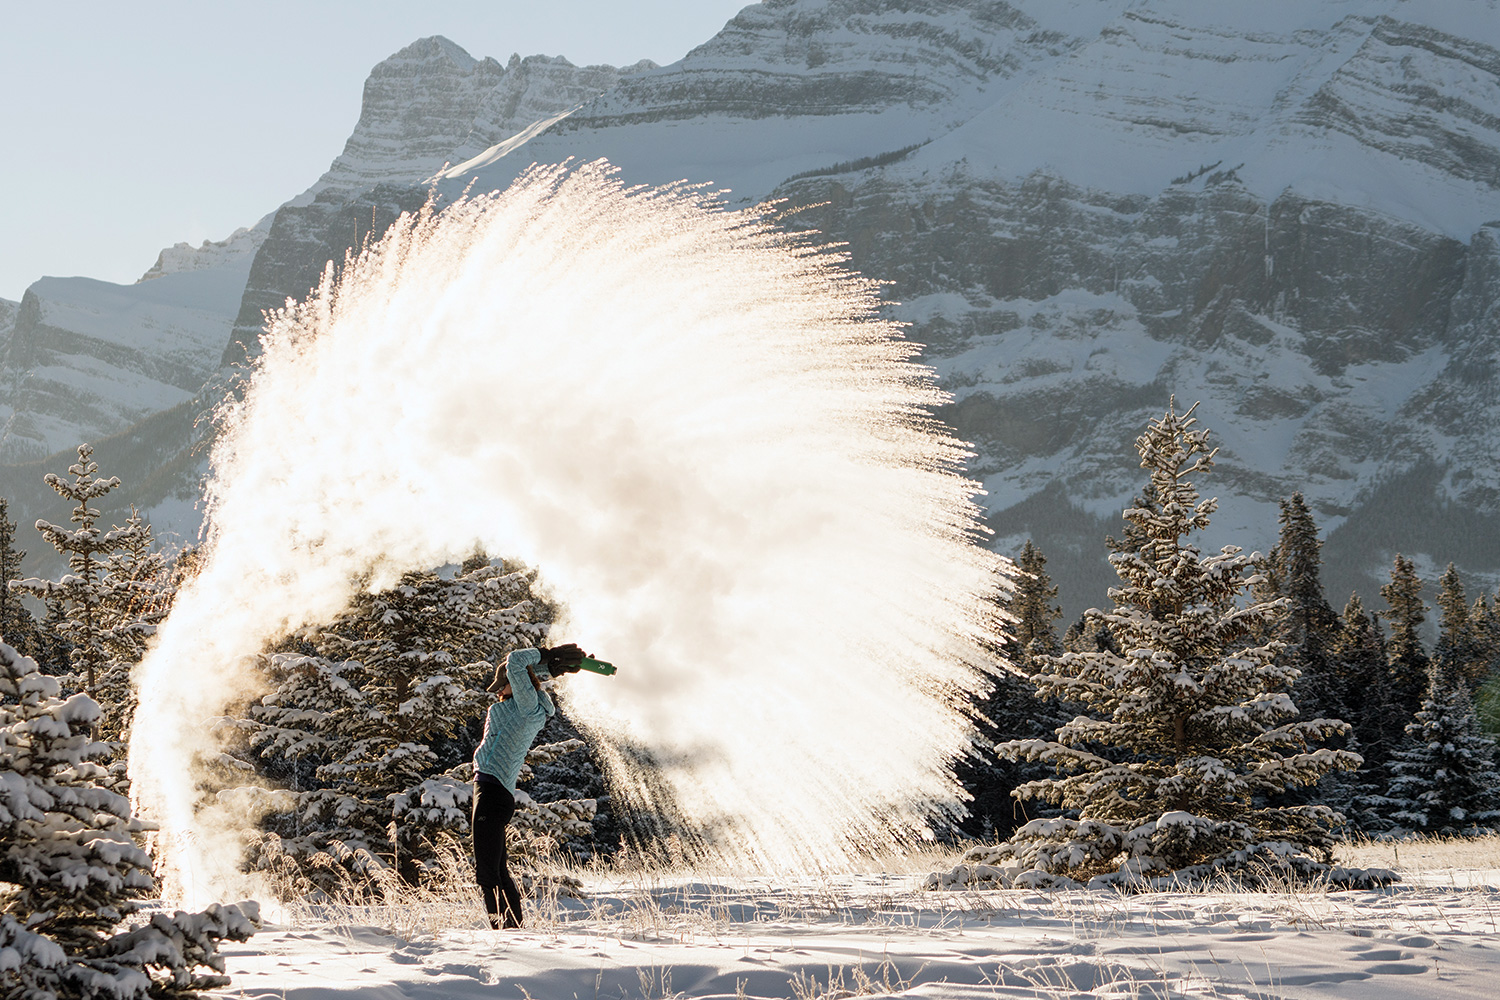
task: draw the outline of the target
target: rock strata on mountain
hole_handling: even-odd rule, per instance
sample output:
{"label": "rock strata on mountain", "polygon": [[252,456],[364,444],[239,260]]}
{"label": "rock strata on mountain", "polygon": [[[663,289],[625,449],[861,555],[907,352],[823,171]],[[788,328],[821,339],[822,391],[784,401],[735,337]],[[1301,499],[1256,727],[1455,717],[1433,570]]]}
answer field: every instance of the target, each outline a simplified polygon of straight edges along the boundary
{"label": "rock strata on mountain", "polygon": [[871,2],[867,0],[831,0],[822,4],[772,2],[749,6],[667,72],[638,76],[560,125],[558,133],[649,122],[697,120],[714,113],[751,119],[878,114],[896,107],[925,112],[924,127],[933,135],[962,123],[980,106],[984,83],[1021,73],[1031,62],[1056,55],[1083,40],[1047,30],[1019,9],[1006,4],[956,4],[949,2]]}
{"label": "rock strata on mountain", "polygon": [[[1121,450],[1174,392],[1184,405],[1202,399],[1201,413],[1223,448],[1207,489],[1221,498],[1213,539],[1264,548],[1273,539],[1277,501],[1301,490],[1335,531],[1326,550],[1331,590],[1372,587],[1370,578],[1397,548],[1428,552],[1438,567],[1450,557],[1478,570],[1500,565],[1494,462],[1481,456],[1495,444],[1496,344],[1493,231],[1485,227],[1467,245],[1401,221],[1288,193],[1267,204],[1233,181],[1176,189],[1155,197],[1107,195],[1039,174],[1013,183],[971,178],[924,184],[869,175],[802,181],[783,190],[796,201],[814,204],[806,219],[833,237],[844,237],[861,269],[893,279],[896,309],[956,400],[944,414],[977,451],[971,467],[989,491],[990,522],[1004,550],[1035,537],[1069,585],[1100,590],[1101,537],[1119,531],[1118,513],[1139,489],[1142,474]],[[1429,471],[1404,485],[1406,501],[1454,506],[1489,526],[1477,536],[1414,529],[1409,519],[1382,519],[1365,506],[1387,484],[1421,468]]]}

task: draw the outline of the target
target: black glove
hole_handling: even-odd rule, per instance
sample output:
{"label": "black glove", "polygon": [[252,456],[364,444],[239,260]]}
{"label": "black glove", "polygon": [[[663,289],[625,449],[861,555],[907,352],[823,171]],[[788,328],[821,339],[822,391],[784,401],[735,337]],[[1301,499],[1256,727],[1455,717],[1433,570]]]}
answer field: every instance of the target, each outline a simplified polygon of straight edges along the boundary
{"label": "black glove", "polygon": [[580,669],[581,660],[587,655],[577,644],[570,643],[562,646],[541,649],[541,664],[551,675],[556,676],[566,673],[577,673]]}

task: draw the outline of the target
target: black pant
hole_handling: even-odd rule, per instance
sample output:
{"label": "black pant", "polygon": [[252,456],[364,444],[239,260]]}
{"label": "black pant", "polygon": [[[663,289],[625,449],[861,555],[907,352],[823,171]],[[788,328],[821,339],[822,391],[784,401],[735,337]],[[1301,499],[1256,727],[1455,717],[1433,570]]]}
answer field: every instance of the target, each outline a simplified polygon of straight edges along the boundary
{"label": "black pant", "polygon": [[492,926],[512,928],[521,926],[521,900],[519,891],[507,868],[506,828],[516,809],[515,799],[510,791],[497,781],[476,780],[471,824],[474,848],[476,876]]}

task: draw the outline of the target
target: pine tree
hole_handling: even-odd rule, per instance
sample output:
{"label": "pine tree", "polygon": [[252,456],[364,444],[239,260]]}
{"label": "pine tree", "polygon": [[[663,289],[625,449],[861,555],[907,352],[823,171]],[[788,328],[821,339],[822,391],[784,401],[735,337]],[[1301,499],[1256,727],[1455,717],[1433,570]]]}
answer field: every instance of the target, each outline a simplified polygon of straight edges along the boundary
{"label": "pine tree", "polygon": [[8,500],[0,496],[0,639],[26,655],[36,657],[41,651],[38,639],[36,622],[21,601],[21,591],[12,588],[11,583],[21,579],[21,564],[27,553],[16,549],[15,522],[8,519]]}
{"label": "pine tree", "polygon": [[1178,415],[1174,403],[1136,442],[1144,467],[1150,470],[1152,505],[1126,510],[1128,545],[1117,545],[1110,559],[1123,584],[1110,590],[1115,609],[1089,612],[1109,624],[1121,651],[1067,653],[1052,660],[1036,679],[1042,693],[1084,703],[1089,713],[1058,729],[1056,741],[1013,741],[996,749],[1005,757],[1046,761],[1062,775],[1024,785],[1016,795],[1058,803],[1069,816],[1028,822],[995,855],[1031,872],[1019,884],[1044,884],[1062,877],[1133,881],[1162,875],[1193,879],[1262,863],[1286,871],[1312,871],[1328,860],[1337,814],[1323,806],[1270,807],[1261,803],[1291,785],[1310,785],[1334,768],[1352,769],[1359,756],[1311,745],[1348,727],[1330,720],[1285,721],[1297,713],[1287,693],[1295,675],[1275,663],[1277,644],[1245,645],[1246,636],[1281,610],[1277,605],[1238,606],[1237,600],[1253,582],[1251,558],[1232,545],[1206,558],[1185,538],[1207,526],[1217,501],[1201,499],[1190,478],[1211,468],[1214,454],[1190,410]]}
{"label": "pine tree", "polygon": [[1500,592],[1488,601],[1483,593],[1477,598],[1470,615],[1476,641],[1479,646],[1484,672],[1481,683],[1500,676]]}
{"label": "pine tree", "polygon": [[1042,658],[1059,654],[1062,650],[1053,623],[1063,615],[1056,603],[1058,591],[1045,571],[1046,558],[1031,540],[1027,540],[1017,560],[1018,576],[1009,610],[1015,619],[1013,638],[1007,643],[1005,651],[1010,662],[1027,677],[1034,673]]}
{"label": "pine tree", "polygon": [[1427,683],[1428,659],[1421,641],[1420,628],[1426,617],[1426,606],[1421,597],[1423,584],[1417,576],[1413,562],[1397,553],[1388,584],[1380,589],[1388,607],[1379,614],[1390,623],[1391,633],[1387,644],[1389,659],[1388,667],[1398,702],[1410,712],[1415,711]]}
{"label": "pine tree", "polygon": [[69,529],[39,519],[35,526],[58,552],[67,556],[70,571],[57,582],[32,578],[20,582],[18,587],[58,607],[67,617],[57,625],[59,633],[70,647],[70,664],[82,681],[83,689],[92,696],[99,692],[101,676],[111,663],[112,630],[105,605],[109,556],[120,548],[130,528],[106,532],[96,526],[100,511],[89,505],[120,485],[118,477],[101,479],[89,445],[78,446],[78,461],[67,470],[73,482],[49,472],[43,480],[62,497],[76,503],[70,519],[75,528]]}
{"label": "pine tree", "polygon": [[1325,802],[1345,815],[1352,829],[1370,836],[1391,830],[1390,805],[1384,794],[1389,784],[1389,761],[1404,739],[1404,729],[1411,716],[1397,701],[1388,670],[1385,644],[1376,621],[1366,612],[1357,593],[1352,593],[1344,608],[1329,652],[1334,673],[1333,685],[1345,710],[1344,720],[1353,727],[1345,748],[1360,754],[1365,760],[1358,771],[1332,774],[1319,786]]}
{"label": "pine tree", "polygon": [[[1348,686],[1333,653],[1340,631],[1340,620],[1326,600],[1321,581],[1321,546],[1313,516],[1301,493],[1295,493],[1280,503],[1278,542],[1270,554],[1254,564],[1267,581],[1251,586],[1252,602],[1277,600],[1282,609],[1272,620],[1271,627],[1254,632],[1255,639],[1274,638],[1280,645],[1277,664],[1296,673],[1297,705],[1303,717],[1352,720],[1351,701],[1359,701],[1358,689]],[[1333,806],[1346,816],[1364,814],[1359,807],[1371,789],[1365,788],[1364,773],[1334,770],[1315,787],[1292,787],[1274,800],[1279,806],[1319,802]],[[1329,737],[1328,747],[1364,754],[1355,732]]]}
{"label": "pine tree", "polygon": [[[362,879],[392,871],[407,882],[421,881],[445,836],[466,837],[472,792],[469,762],[490,696],[485,691],[497,663],[513,648],[535,644],[545,634],[551,610],[530,596],[530,576],[480,561],[450,580],[433,573],[406,573],[393,589],[359,595],[348,610],[330,624],[302,631],[295,649],[269,654],[260,659],[270,693],[239,724],[247,736],[246,756],[261,773],[291,788],[270,797],[269,838],[262,855],[267,863],[290,864],[325,890],[334,889],[345,873]],[[595,802],[537,803],[518,793],[517,830],[549,828],[559,840],[579,834],[593,814]],[[538,748],[538,762],[582,746]]]}
{"label": "pine tree", "polygon": [[[149,857],[133,840],[141,826],[131,818],[128,800],[97,784],[104,772],[93,760],[106,750],[89,736],[101,708],[81,692],[63,701],[57,678],[40,673],[35,662],[0,643],[0,791],[0,995],[33,999],[98,998],[125,1000],[188,995],[229,984],[217,944],[222,940],[244,941],[254,931],[255,903],[211,907],[202,913],[155,914],[144,924],[122,931],[118,925],[139,908],[138,898],[153,891]],[[217,974],[197,973],[204,965]]]}
{"label": "pine tree", "polygon": [[103,531],[96,524],[101,511],[89,505],[120,485],[118,477],[101,479],[89,445],[78,447],[78,462],[68,469],[72,482],[50,473],[44,479],[55,491],[76,504],[71,516],[72,530],[40,520],[35,525],[51,545],[68,558],[69,572],[57,581],[26,579],[16,586],[41,598],[49,610],[43,628],[53,630],[53,640],[65,648],[77,684],[106,707],[97,736],[114,743],[116,780],[125,787],[125,745],[135,710],[129,671],[144,655],[145,643],[171,604],[164,557],[154,550],[152,531],[133,507],[126,525]]}
{"label": "pine tree", "polygon": [[1471,692],[1481,684],[1489,672],[1486,651],[1473,621],[1464,588],[1454,565],[1450,562],[1439,582],[1438,606],[1440,610],[1440,632],[1433,656],[1443,669],[1454,674],[1463,681]]}
{"label": "pine tree", "polygon": [[1280,538],[1270,560],[1280,595],[1287,599],[1275,620],[1274,636],[1281,644],[1278,662],[1297,671],[1298,705],[1308,718],[1348,716],[1347,692],[1340,687],[1330,647],[1336,640],[1340,622],[1325,597],[1320,579],[1321,545],[1312,516],[1300,492],[1280,503]]}
{"label": "pine tree", "polygon": [[1493,738],[1500,739],[1500,591],[1490,601],[1480,594],[1471,617],[1486,668],[1484,677],[1475,693],[1474,700],[1482,731]]}
{"label": "pine tree", "polygon": [[1045,557],[1029,539],[1018,557],[1016,578],[1001,582],[1001,609],[1007,638],[997,651],[1001,670],[991,677],[993,686],[974,707],[976,729],[972,752],[957,762],[954,773],[971,797],[967,817],[957,825],[962,834],[987,840],[1007,836],[1028,818],[1012,795],[1013,789],[1042,775],[1043,769],[1035,763],[999,760],[990,750],[998,741],[1045,736],[1063,721],[1055,706],[1038,700],[1030,677],[1039,665],[1037,658],[1062,651],[1051,623],[1062,614],[1055,604],[1057,592],[1045,570]]}
{"label": "pine tree", "polygon": [[1440,659],[1429,663],[1429,682],[1423,704],[1408,728],[1408,744],[1395,754],[1392,764],[1393,778],[1389,792],[1397,821],[1417,832],[1442,835],[1485,833],[1500,822],[1500,773],[1496,767],[1496,743],[1481,733],[1466,684],[1456,670]]}
{"label": "pine tree", "polygon": [[126,525],[113,530],[117,547],[107,555],[105,571],[101,580],[99,621],[103,627],[102,636],[109,658],[99,677],[97,697],[110,708],[97,735],[120,744],[117,756],[123,778],[123,752],[135,711],[135,695],[130,675],[133,666],[143,660],[147,641],[168,614],[175,591],[165,556],[157,549],[151,528],[133,506]]}

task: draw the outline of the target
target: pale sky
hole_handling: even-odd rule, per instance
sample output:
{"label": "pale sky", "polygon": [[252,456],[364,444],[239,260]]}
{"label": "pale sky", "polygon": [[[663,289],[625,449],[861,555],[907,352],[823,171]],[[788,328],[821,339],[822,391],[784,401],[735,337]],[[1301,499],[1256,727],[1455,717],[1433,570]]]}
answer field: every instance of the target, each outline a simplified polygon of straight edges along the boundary
{"label": "pale sky", "polygon": [[191,0],[69,0],[0,0],[0,245],[0,297],[19,301],[27,285],[42,275],[83,275],[128,284],[151,266],[162,246],[222,238],[250,224],[312,184],[341,150],[358,117],[361,88],[371,66],[420,37],[443,34],[476,56],[563,55],[576,64],[629,64],[646,57],[666,66],[711,36],[749,0]]}

